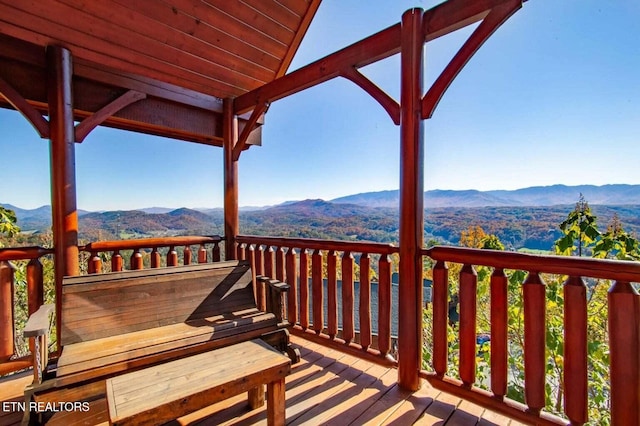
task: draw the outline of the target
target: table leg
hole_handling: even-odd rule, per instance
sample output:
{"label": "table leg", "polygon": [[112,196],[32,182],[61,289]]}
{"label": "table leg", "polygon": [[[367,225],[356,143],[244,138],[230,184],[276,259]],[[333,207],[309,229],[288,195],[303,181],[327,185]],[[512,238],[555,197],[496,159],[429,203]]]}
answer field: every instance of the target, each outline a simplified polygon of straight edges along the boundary
{"label": "table leg", "polygon": [[265,402],[265,398],[264,385],[261,385],[248,391],[248,401],[249,405],[252,410],[263,406]]}
{"label": "table leg", "polygon": [[282,379],[272,382],[267,385],[267,420],[269,426],[280,426],[285,424],[285,380],[283,377]]}

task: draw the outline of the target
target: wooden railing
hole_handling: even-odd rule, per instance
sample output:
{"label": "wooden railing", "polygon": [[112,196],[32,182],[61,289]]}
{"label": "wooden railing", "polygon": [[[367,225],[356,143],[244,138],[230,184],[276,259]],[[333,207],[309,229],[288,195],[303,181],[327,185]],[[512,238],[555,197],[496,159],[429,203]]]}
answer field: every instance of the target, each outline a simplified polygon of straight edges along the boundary
{"label": "wooden railing", "polygon": [[26,266],[26,298],[27,314],[29,315],[36,311],[43,303],[44,296],[43,267],[40,259],[44,256],[53,254],[53,250],[40,247],[25,247],[21,248],[8,248],[0,249],[0,375],[32,367],[31,356],[25,355],[16,358],[16,337],[20,331],[16,329],[16,304],[19,302],[15,300],[15,269],[11,262],[21,261],[28,262]]}
{"label": "wooden railing", "polygon": [[[293,332],[326,345],[336,347],[385,365],[394,365],[391,330],[392,293],[390,256],[398,250],[390,245],[370,243],[248,236],[240,236],[236,238],[238,258],[250,260],[257,274],[287,282],[290,286],[287,303],[288,319],[294,324]],[[377,291],[374,295],[378,302],[377,311],[371,311],[372,283],[370,276],[373,269],[377,270]],[[258,288],[258,302],[264,305],[264,289]],[[359,292],[355,288],[356,278],[355,274],[356,264],[359,269]],[[377,325],[377,333],[372,333],[372,319]]]}
{"label": "wooden railing", "polygon": [[[134,270],[145,269],[145,253],[149,256],[148,267],[157,268],[163,266],[176,266],[181,263],[176,248],[182,248],[182,265],[188,265],[197,260],[198,263],[206,263],[210,261],[220,261],[221,255],[220,245],[222,238],[218,236],[183,236],[179,237],[146,238],[116,241],[108,241],[94,242],[80,247],[80,251],[89,253],[87,261],[87,272],[91,274],[103,272],[103,259],[109,259],[110,271],[117,272],[126,269]],[[131,250],[126,268],[123,254]],[[168,249],[163,263],[162,248]]]}
{"label": "wooden railing", "polygon": [[[563,360],[564,368],[560,380],[565,390],[563,404],[564,414],[572,424],[583,424],[587,422],[589,374],[587,363],[588,346],[587,331],[588,315],[599,314],[587,311],[588,289],[584,282],[585,278],[610,280],[611,284],[608,294],[608,345],[610,353],[610,411],[612,424],[640,424],[640,297],[631,284],[640,282],[640,263],[620,261],[533,255],[505,252],[448,247],[435,247],[422,252],[436,262],[433,268],[433,285],[432,372],[422,371],[421,375],[435,387],[502,412],[513,418],[538,424],[566,424],[566,420],[544,414],[547,354],[546,350],[547,322],[548,318],[545,281],[540,274],[553,274],[567,277],[563,285],[564,325]],[[507,292],[508,280],[504,270],[526,271],[526,277],[521,284],[524,326],[524,405],[506,399],[509,370],[507,363],[509,317],[507,317],[509,296]],[[477,344],[477,276],[475,270],[479,265],[493,268],[490,279],[490,392],[476,387],[476,358],[479,348]],[[450,343],[447,339],[449,296],[449,269],[454,264],[461,265],[459,277],[459,298],[460,316],[458,325],[459,347],[458,380],[448,376],[448,352]]]}

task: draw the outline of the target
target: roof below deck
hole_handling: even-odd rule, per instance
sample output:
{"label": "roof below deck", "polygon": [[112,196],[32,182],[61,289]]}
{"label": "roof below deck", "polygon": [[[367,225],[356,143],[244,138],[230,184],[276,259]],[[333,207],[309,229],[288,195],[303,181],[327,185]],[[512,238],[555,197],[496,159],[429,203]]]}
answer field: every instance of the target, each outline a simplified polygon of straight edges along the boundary
{"label": "roof below deck", "polygon": [[[61,45],[72,53],[74,65],[74,100],[77,118],[86,117],[128,90],[137,90],[148,98],[126,107],[105,123],[112,126],[211,144],[219,145],[221,136],[220,116],[223,98],[233,98],[255,89],[285,74],[320,4],[320,0],[150,0],[125,1],[44,0],[37,2],[20,2],[0,0],[0,78],[6,81],[32,105],[46,114],[46,68],[44,48],[49,45]],[[176,117],[189,117],[190,124],[178,123]],[[0,106],[8,106],[8,102],[0,94]]]}

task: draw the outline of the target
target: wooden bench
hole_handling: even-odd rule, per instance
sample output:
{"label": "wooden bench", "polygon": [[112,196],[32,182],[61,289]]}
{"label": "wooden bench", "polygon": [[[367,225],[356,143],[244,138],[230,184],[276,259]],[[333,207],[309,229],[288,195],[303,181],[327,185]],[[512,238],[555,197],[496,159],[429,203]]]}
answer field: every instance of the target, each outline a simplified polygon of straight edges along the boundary
{"label": "wooden bench", "polygon": [[[266,283],[269,312],[259,310],[255,301],[252,271],[247,261],[227,261],[206,264],[71,277],[64,278],[62,290],[61,341],[63,349],[59,358],[40,374],[36,373],[34,384],[25,390],[26,400],[54,401],[58,398],[91,398],[104,392],[104,381],[110,377],[241,342],[260,338],[289,355],[293,362],[299,361],[299,354],[290,347],[283,303],[288,284],[257,277],[260,281]],[[37,340],[44,339],[48,324],[37,323],[46,316],[47,307],[43,307],[28,323],[24,334]],[[47,351],[35,350],[34,366],[46,365],[46,359],[40,359]],[[38,347],[46,345],[45,340]]]}
{"label": "wooden bench", "polygon": [[285,415],[285,377],[290,370],[291,360],[260,340],[252,340],[223,348],[184,358],[115,377],[107,380],[106,385],[110,424],[119,426],[132,425],[156,425],[185,415],[244,392],[249,392],[249,405],[254,409],[264,404],[264,385],[267,384],[267,419],[269,425],[284,425]]}

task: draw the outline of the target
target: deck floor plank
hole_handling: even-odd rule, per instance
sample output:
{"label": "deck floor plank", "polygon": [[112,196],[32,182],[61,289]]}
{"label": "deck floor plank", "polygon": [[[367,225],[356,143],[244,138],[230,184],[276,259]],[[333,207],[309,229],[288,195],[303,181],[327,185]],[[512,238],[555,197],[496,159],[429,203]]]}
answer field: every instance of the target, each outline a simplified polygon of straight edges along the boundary
{"label": "deck floor plank", "polygon": [[[402,390],[398,387],[396,370],[383,367],[296,336],[291,336],[291,341],[301,352],[301,362],[292,366],[291,372],[286,379],[286,417],[288,425],[397,425],[480,426],[511,425],[515,426],[523,424],[436,389],[425,382],[420,390],[414,393]],[[250,412],[245,393],[220,402],[204,409],[170,422],[169,426],[252,425],[266,425],[266,405]],[[49,424],[70,426],[76,424],[107,426],[108,410],[103,398],[91,401],[90,413],[58,413]],[[23,401],[23,389],[31,381],[28,373],[11,379],[0,379],[0,403],[7,401]],[[0,413],[0,424],[9,426],[20,425],[21,413]]]}

